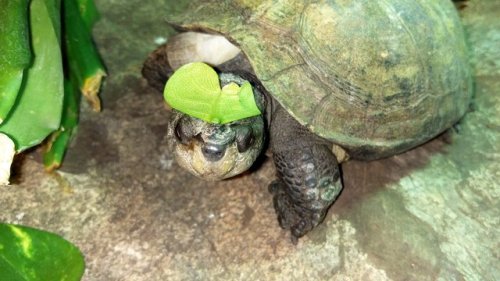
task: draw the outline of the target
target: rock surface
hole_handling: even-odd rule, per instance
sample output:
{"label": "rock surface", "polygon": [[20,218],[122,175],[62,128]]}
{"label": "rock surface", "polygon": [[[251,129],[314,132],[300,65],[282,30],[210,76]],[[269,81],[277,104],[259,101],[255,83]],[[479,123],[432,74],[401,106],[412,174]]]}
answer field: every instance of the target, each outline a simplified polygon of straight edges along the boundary
{"label": "rock surface", "polygon": [[293,245],[288,234],[278,227],[267,186],[274,176],[274,166],[267,158],[253,172],[222,182],[203,182],[178,167],[166,150],[165,132],[168,115],[161,97],[153,94],[140,77],[141,64],[149,52],[173,32],[165,23],[172,6],[172,1],[119,1],[97,0],[103,17],[95,30],[95,37],[110,73],[103,90],[104,112],[97,114],[84,105],[78,134],[61,170],[53,174],[45,174],[37,150],[17,160],[13,185],[0,188],[0,221],[24,224],[58,233],[79,246],[85,256],[87,267],[84,280],[399,280],[500,280],[500,112],[500,51],[500,2],[495,0],[471,1],[462,13],[471,46],[476,78],[475,100],[470,112],[457,128],[418,148],[398,156],[374,162],[349,162],[343,165],[344,190],[322,225]]}

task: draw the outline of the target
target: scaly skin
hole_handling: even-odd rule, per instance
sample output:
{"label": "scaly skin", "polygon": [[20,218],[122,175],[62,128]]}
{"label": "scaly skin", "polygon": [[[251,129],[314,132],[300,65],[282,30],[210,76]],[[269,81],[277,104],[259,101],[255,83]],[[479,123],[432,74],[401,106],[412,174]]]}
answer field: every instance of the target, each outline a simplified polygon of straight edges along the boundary
{"label": "scaly skin", "polygon": [[281,227],[291,231],[293,241],[310,231],[322,221],[328,209],[340,193],[342,186],[338,163],[330,148],[330,143],[312,133],[290,116],[285,110],[280,107],[275,112],[271,125],[271,148],[273,152],[273,157],[277,172],[278,179],[269,185],[269,190],[274,196],[273,202],[278,218]]}

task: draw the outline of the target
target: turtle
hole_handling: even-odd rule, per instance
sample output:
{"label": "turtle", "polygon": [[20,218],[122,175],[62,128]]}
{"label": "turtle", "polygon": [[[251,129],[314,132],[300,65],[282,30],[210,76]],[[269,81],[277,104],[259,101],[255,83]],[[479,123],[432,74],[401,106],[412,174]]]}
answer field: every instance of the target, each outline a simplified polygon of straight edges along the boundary
{"label": "turtle", "polygon": [[167,132],[170,147],[174,152],[179,163],[197,176],[211,180],[219,180],[237,175],[248,169],[257,158],[269,147],[276,169],[276,179],[269,184],[279,225],[290,233],[295,241],[319,225],[343,188],[340,164],[349,159],[368,161],[389,157],[412,149],[434,138],[456,124],[468,110],[473,91],[466,39],[456,10],[451,0],[387,0],[381,1],[359,0],[292,0],[226,1],[204,0],[192,2],[186,10],[172,15],[168,20],[179,32],[150,54],[143,65],[142,74],[151,86],[161,92],[172,73],[181,66],[195,62],[205,62],[217,70],[221,86],[248,81],[252,84],[255,101],[263,114],[224,124],[212,124],[173,109]]}

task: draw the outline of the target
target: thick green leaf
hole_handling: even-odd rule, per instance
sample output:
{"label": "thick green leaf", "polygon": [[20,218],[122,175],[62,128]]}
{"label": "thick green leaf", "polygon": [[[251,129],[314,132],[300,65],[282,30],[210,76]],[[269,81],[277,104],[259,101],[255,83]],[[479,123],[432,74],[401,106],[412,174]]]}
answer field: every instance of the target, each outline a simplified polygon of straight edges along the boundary
{"label": "thick green leaf", "polygon": [[221,90],[217,73],[211,67],[204,63],[199,62],[187,64],[183,66],[176,71],[167,82],[164,92],[164,96],[167,103],[172,107],[184,113],[211,123],[219,124],[223,124],[261,114],[255,102],[251,85],[249,82],[245,82],[241,87],[234,83],[230,83]]}
{"label": "thick green leaf", "polygon": [[0,68],[2,73],[0,73],[0,125],[6,119],[9,113],[14,105],[20,89],[23,80],[24,68],[13,68],[7,67],[5,68]]}
{"label": "thick green leaf", "polygon": [[60,44],[61,40],[61,0],[44,0],[45,6],[52,22],[53,27]]}
{"label": "thick green leaf", "polygon": [[23,79],[23,71],[29,65],[31,58],[31,52],[29,43],[28,0],[0,0],[0,94],[0,124],[5,120],[14,104]]}
{"label": "thick green leaf", "polygon": [[29,45],[28,9],[29,0],[0,0],[0,50],[0,69],[7,67],[24,67],[29,64],[31,57],[31,53]]}
{"label": "thick green leaf", "polygon": [[83,257],[79,249],[59,236],[55,234],[27,227],[9,224],[0,223],[0,274],[1,280],[18,281],[44,280],[56,281],[63,280],[67,281],[80,280],[83,274],[85,266]]}
{"label": "thick green leaf", "polygon": [[[63,98],[63,75],[61,54],[58,35],[58,25],[54,26],[54,21],[58,19],[53,16],[53,9],[57,8],[58,0],[32,0],[30,6],[30,17],[31,39],[34,58],[33,63],[26,73],[25,82],[22,86],[17,100],[8,117],[0,126],[0,131],[10,136],[14,141],[18,152],[38,144],[42,141],[53,131],[59,128]],[[48,9],[46,3],[52,3]]]}

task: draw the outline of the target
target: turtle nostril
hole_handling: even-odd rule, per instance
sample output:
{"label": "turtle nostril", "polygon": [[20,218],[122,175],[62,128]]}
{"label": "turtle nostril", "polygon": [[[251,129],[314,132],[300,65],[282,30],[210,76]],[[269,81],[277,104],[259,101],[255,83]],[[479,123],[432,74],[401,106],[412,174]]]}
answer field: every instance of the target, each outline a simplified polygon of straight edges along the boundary
{"label": "turtle nostril", "polygon": [[220,160],[224,156],[226,149],[224,145],[206,144],[201,148],[202,152],[206,159],[212,162],[215,162]]}

